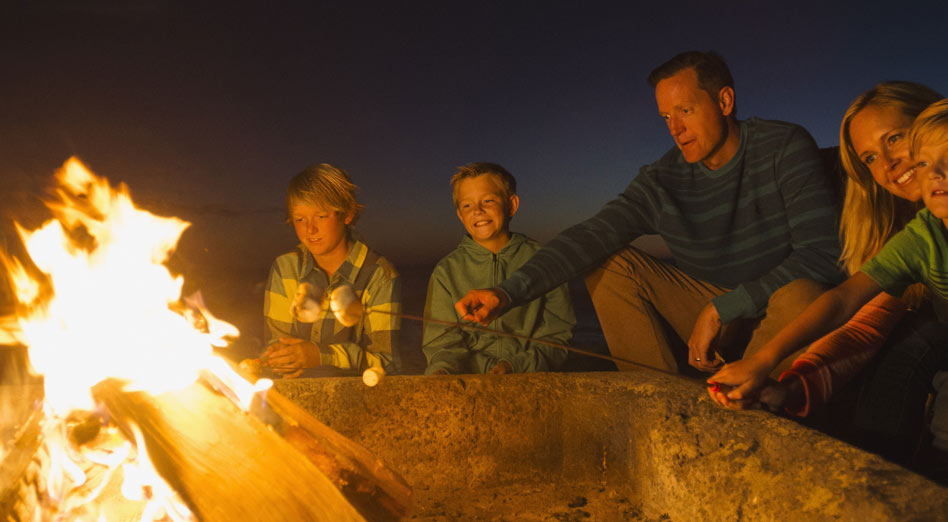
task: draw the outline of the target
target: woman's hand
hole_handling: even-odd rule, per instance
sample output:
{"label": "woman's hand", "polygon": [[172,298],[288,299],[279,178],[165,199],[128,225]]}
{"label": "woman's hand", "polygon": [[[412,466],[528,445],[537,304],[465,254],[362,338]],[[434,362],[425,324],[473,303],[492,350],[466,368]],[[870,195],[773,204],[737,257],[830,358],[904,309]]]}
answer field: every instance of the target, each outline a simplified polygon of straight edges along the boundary
{"label": "woman's hand", "polygon": [[732,409],[747,409],[759,407],[760,403],[760,395],[763,389],[773,381],[769,379],[769,374],[775,366],[765,359],[752,356],[732,363],[726,364],[722,369],[708,379],[709,389],[709,395],[717,402],[723,406]]}
{"label": "woman's hand", "polygon": [[285,378],[295,378],[301,375],[304,369],[313,368],[320,364],[320,355],[318,347],[312,342],[296,338],[281,338],[267,348],[261,358],[276,373],[280,374]]}

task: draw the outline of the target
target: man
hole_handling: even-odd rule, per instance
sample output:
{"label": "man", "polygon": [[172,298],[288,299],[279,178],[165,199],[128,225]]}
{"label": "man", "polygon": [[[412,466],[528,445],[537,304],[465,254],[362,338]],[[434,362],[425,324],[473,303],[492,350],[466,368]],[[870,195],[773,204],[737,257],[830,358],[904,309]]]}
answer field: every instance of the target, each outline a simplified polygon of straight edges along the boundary
{"label": "man", "polygon": [[[459,314],[467,320],[485,323],[508,308],[525,303],[578,274],[586,274],[586,281],[612,355],[664,371],[716,371],[724,360],[733,360],[762,346],[827,286],[840,280],[834,206],[815,143],[806,130],[793,124],[755,119],[737,121],[734,83],[726,63],[718,54],[691,51],[676,56],[649,74],[660,113],[677,145],[652,165],[646,165],[618,198],[606,204],[595,216],[562,232],[519,270],[495,288],[473,290],[455,304]],[[639,235],[660,233],[675,258],[674,266],[628,246]]]}

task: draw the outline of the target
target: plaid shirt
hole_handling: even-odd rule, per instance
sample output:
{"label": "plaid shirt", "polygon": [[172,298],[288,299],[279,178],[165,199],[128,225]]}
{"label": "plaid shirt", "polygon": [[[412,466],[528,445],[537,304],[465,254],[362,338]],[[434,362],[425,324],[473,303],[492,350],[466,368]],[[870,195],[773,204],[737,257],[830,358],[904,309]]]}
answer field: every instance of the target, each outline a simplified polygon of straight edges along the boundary
{"label": "plaid shirt", "polygon": [[[301,243],[292,251],[277,257],[271,268],[264,303],[264,312],[269,345],[283,337],[299,338],[311,341],[320,349],[322,364],[347,369],[363,370],[369,367],[382,366],[390,374],[398,369],[396,345],[400,326],[400,318],[391,314],[372,311],[400,313],[400,279],[392,264],[358,240],[353,240],[347,258],[331,278],[316,265],[313,257]],[[337,321],[329,306],[329,296],[332,290],[345,283],[351,284],[361,300],[365,312],[359,322],[351,327],[346,327]],[[325,290],[322,301],[319,319],[313,323],[301,323],[292,316],[291,307],[298,285],[304,282]]]}

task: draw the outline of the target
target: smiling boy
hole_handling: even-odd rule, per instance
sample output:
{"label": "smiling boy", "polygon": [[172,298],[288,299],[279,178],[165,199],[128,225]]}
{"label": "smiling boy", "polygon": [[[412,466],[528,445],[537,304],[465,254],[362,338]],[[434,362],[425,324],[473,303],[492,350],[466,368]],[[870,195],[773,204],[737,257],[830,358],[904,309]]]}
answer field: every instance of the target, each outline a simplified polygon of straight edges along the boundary
{"label": "smiling boy", "polygon": [[[458,168],[451,181],[456,212],[467,233],[457,248],[437,264],[430,279],[425,312],[425,316],[456,323],[459,319],[453,304],[471,288],[496,285],[530,258],[539,247],[536,242],[520,234],[509,232],[509,222],[519,209],[515,178],[500,165],[485,162],[469,164]],[[461,331],[458,327],[427,323],[424,330],[423,347],[428,363],[426,374],[469,373],[515,373],[558,369],[568,356],[565,350],[543,344],[495,335],[473,329]],[[571,338],[575,319],[566,284],[560,286],[524,306],[500,316],[489,325],[493,329],[564,344]]]}
{"label": "smiling boy", "polygon": [[[362,209],[355,197],[355,187],[346,172],[326,163],[306,168],[292,179],[287,190],[288,221],[292,224],[300,243],[294,250],[278,257],[273,263],[265,295],[264,312],[268,334],[268,346],[262,357],[275,372],[289,378],[305,375],[305,370],[325,366],[363,370],[369,367],[383,367],[389,374],[397,369],[394,347],[400,327],[400,318],[387,312],[400,312],[400,282],[396,270],[387,260],[366,246],[351,229]],[[329,296],[333,289],[350,284],[361,301],[365,312],[355,325],[347,327],[340,323],[330,310]],[[305,283],[318,290],[319,314],[314,322],[304,322],[293,316],[292,302],[298,288]]]}

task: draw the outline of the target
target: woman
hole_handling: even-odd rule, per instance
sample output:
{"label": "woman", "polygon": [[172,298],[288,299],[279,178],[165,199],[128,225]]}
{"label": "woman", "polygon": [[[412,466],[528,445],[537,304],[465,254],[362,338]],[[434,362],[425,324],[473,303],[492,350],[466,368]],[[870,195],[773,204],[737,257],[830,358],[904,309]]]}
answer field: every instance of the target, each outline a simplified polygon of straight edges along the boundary
{"label": "woman", "polygon": [[[934,372],[941,363],[933,359],[934,345],[945,342],[948,332],[927,314],[915,312],[922,300],[918,291],[901,299],[881,293],[845,325],[811,345],[777,384],[766,377],[772,369],[747,359],[728,365],[708,380],[724,385],[724,389],[708,390],[713,399],[728,408],[743,409],[764,403],[772,407],[782,407],[792,414],[806,416],[867,365],[881,347],[883,352],[865,377],[865,383],[852,421],[866,445],[899,462],[908,463],[920,434],[925,403]],[[916,115],[943,96],[926,87],[908,82],[885,82],[859,96],[847,110],[840,128],[841,162],[848,176],[839,232],[844,246],[841,262],[851,275],[912,218],[919,207],[920,191],[914,180],[914,171],[905,137]]]}

